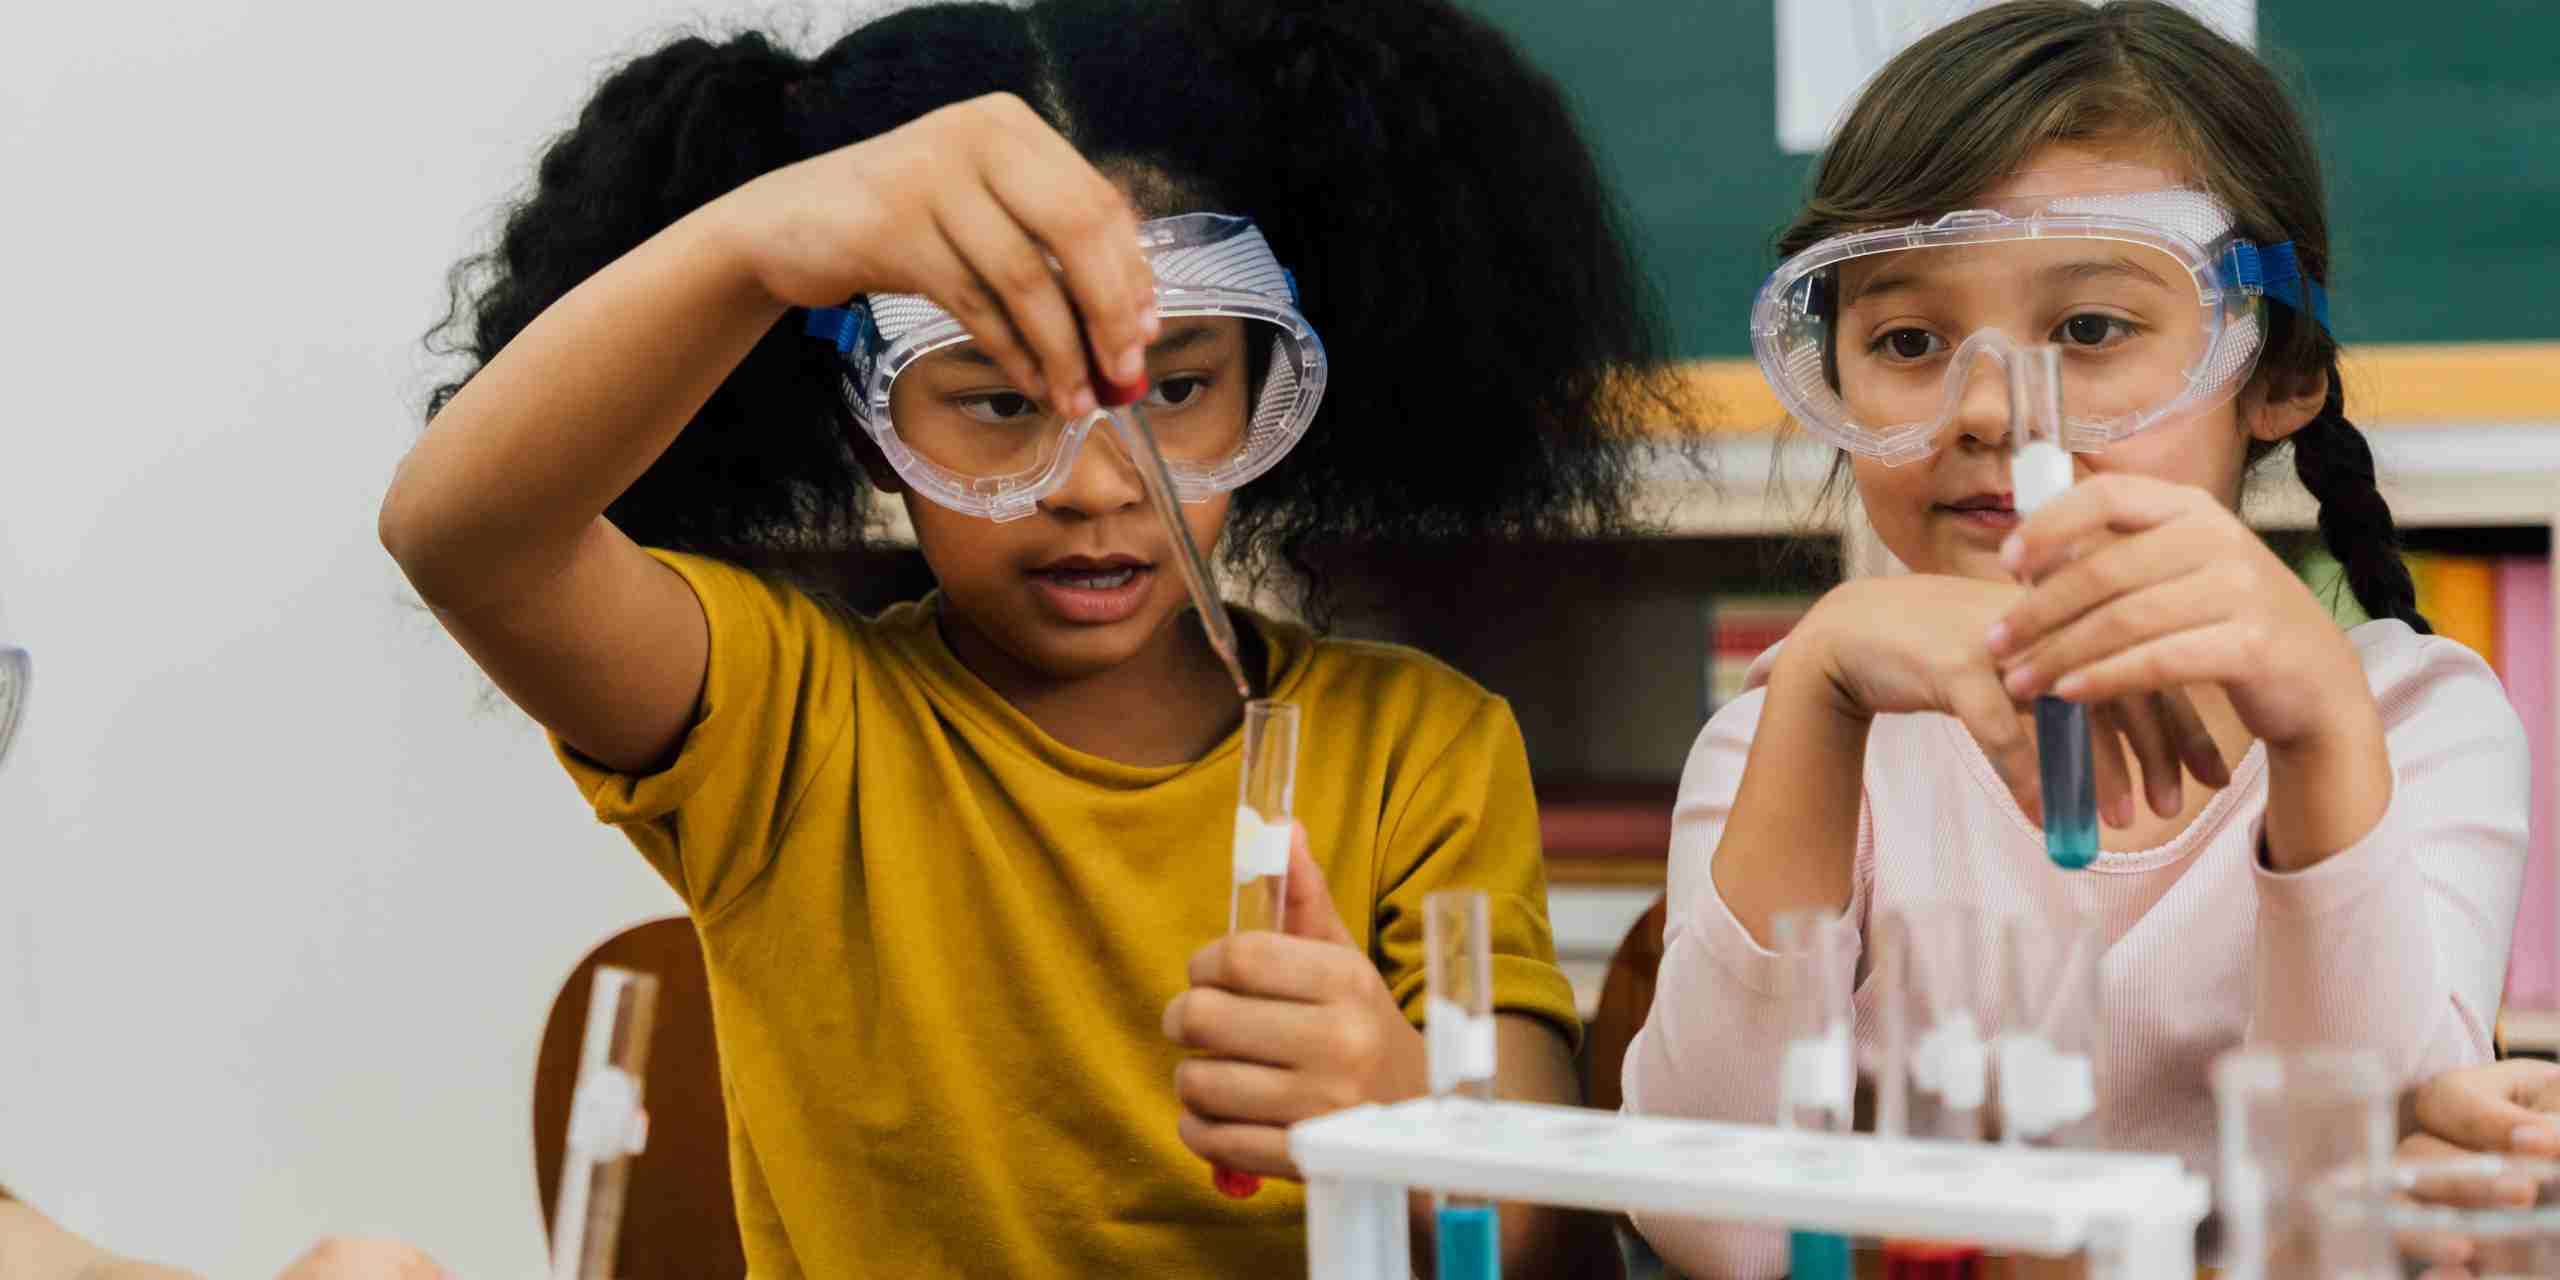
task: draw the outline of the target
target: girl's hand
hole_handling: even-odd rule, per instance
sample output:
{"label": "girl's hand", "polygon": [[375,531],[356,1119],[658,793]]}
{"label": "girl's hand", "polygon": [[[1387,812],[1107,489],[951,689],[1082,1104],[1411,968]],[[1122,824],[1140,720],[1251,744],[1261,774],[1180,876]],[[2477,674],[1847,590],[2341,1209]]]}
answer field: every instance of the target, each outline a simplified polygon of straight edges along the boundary
{"label": "girl's hand", "polygon": [[2248,730],[2278,752],[2354,729],[2380,740],[2378,715],[2354,649],[2309,589],[2230,511],[2200,489],[2136,475],[2109,474],[2078,484],[2024,521],[2003,547],[2003,563],[2034,587],[1989,631],[1989,646],[2000,659],[2009,692],[2022,698],[2048,692],[2076,701],[2140,696],[2207,682],[2223,687]]}
{"label": "girl's hand", "polygon": [[1344,929],[1301,827],[1295,831],[1283,911],[1286,933],[1242,933],[1212,943],[1195,953],[1187,966],[1192,987],[1169,1002],[1162,1021],[1165,1035],[1197,1054],[1178,1065],[1174,1084],[1182,1106],[1178,1132],[1186,1146],[1222,1169],[1295,1179],[1299,1176],[1285,1149],[1287,1125],[1359,1104],[1417,1097],[1428,1089],[1423,1040],[1397,1006],[1372,962]]}
{"label": "girl's hand", "polygon": [[1086,348],[1103,376],[1126,386],[1144,378],[1144,346],[1156,333],[1152,274],[1136,240],[1137,217],[1119,191],[1017,96],[994,94],[940,109],[889,132],[765,174],[716,201],[757,281],[778,302],[795,307],[834,306],[865,292],[925,294],[959,320],[1018,389],[1062,413],[1076,415],[1093,409]]}
{"label": "girl's hand", "polygon": [[2353,647],[2306,586],[2233,514],[2198,488],[2117,473],[2079,484],[2022,523],[2003,548],[2003,563],[2035,587],[1987,633],[2013,696],[2048,692],[2075,701],[2160,696],[2197,683],[2219,685],[2247,730],[2267,745],[2270,788],[2259,859],[2277,872],[2301,871],[2357,843],[2381,823],[2395,785],[2382,718]]}
{"label": "girl's hand", "polygon": [[2439,1073],[2411,1088],[2402,1099],[2400,1155],[2407,1158],[2436,1158],[2479,1152],[2553,1159],[2560,1153],[2560,1065],[2532,1059],[2512,1059]]}
{"label": "girl's hand", "polygon": [[[2038,759],[2030,720],[2031,699],[2006,688],[1983,636],[1995,621],[2012,611],[2026,591],[2017,586],[1968,578],[1912,575],[1854,580],[1827,593],[1788,642],[1791,649],[1804,644],[1810,661],[1820,662],[1844,714],[1863,719],[1890,713],[1941,712],[1963,723],[2030,818],[2041,819]],[[2128,747],[2157,812],[2176,813],[2182,770],[2215,788],[2229,782],[2228,767],[2186,696],[2173,689],[2115,699],[2089,699],[2099,807],[2107,823],[2122,827],[2134,821],[2134,783],[2125,765]]]}

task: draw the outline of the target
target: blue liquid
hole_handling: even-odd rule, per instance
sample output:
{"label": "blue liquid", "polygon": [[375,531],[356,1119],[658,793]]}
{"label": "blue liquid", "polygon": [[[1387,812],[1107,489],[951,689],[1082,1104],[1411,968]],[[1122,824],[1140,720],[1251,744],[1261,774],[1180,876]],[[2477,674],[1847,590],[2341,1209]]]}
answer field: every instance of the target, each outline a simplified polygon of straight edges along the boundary
{"label": "blue liquid", "polygon": [[2039,697],[2034,704],[2034,720],[2039,743],[2039,768],[2048,856],[2056,866],[2069,870],[2083,869],[2093,862],[2099,849],[2091,734],[2085,707],[2051,697]]}
{"label": "blue liquid", "polygon": [[1851,1280],[1853,1273],[1849,1241],[1845,1237],[1826,1233],[1795,1231],[1789,1237],[1789,1280]]}
{"label": "blue liquid", "polygon": [[1441,1280],[1499,1280],[1501,1268],[1497,1209],[1492,1204],[1464,1206],[1443,1206],[1437,1213],[1436,1275]]}

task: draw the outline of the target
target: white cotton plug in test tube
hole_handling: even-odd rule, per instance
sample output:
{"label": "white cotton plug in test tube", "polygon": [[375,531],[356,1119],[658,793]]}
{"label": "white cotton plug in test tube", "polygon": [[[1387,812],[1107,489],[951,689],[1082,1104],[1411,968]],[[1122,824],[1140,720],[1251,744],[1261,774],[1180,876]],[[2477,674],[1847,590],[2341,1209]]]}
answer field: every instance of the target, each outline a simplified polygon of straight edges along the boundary
{"label": "white cotton plug in test tube", "polygon": [[[1482,890],[1443,890],[1424,896],[1426,975],[1425,1040],[1428,1084],[1433,1097],[1462,1104],[1492,1101],[1498,1050],[1490,962],[1489,897]],[[1442,1280],[1493,1280],[1501,1274],[1497,1206],[1482,1198],[1435,1194],[1436,1274]]]}
{"label": "white cotton plug in test tube", "polygon": [[[1295,751],[1300,729],[1299,708],[1293,703],[1256,699],[1246,703],[1242,733],[1242,769],[1233,837],[1229,936],[1248,931],[1281,931],[1285,926],[1284,905],[1293,834]],[[1259,1177],[1217,1167],[1212,1182],[1223,1193],[1234,1198],[1250,1197],[1259,1190]]]}
{"label": "white cotton plug in test tube", "polygon": [[631,1158],[645,1148],[647,1132],[643,1090],[656,993],[656,977],[602,965],[594,971],[577,1079],[573,1089],[554,1213],[550,1280],[612,1280]]}

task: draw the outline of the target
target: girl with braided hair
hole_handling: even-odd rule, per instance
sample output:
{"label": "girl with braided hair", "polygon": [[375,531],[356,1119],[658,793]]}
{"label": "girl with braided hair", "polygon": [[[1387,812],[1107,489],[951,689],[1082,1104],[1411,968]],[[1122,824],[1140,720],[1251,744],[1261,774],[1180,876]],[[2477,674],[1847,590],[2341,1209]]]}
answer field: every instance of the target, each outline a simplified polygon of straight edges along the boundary
{"label": "girl with braided hair", "polygon": [[[1861,953],[1881,912],[1950,897],[2001,915],[2097,929],[2104,1037],[2089,1111],[2106,1146],[2169,1151],[2211,1168],[2208,1064],[2228,1048],[2336,1044],[2371,1048],[2403,1080],[2486,1060],[2524,864],[2530,771],[2521,725],[2484,661],[2426,628],[2324,322],[2330,233],[2312,137],[2276,79],[2254,55],[2168,3],[2021,0],[1987,7],[1916,42],[1874,77],[1821,160],[1807,206],[1779,238],[1782,265],[1754,309],[1756,353],[1796,423],[1840,447],[1866,517],[1909,573],[1855,580],[1831,590],[1706,727],[1690,757],[1676,813],[1665,951],[1651,1017],[1626,1056],[1624,1094],[1634,1110],[1744,1122],[1772,1119],[1784,1044],[1769,943],[1780,912],[1840,911],[1839,947]],[[2348,631],[2236,514],[2252,469],[2285,453],[2319,507],[2319,529],[2372,621]],[[2057,870],[2041,830],[2035,698],[2079,703],[2092,723],[2101,838],[2086,871]],[[1674,1218],[1640,1223],[1667,1259],[1690,1274],[1775,1274],[1783,1239]],[[2067,488],[2026,515],[2011,458],[2015,388],[2057,387]],[[1881,1016],[1871,967],[1846,953],[1831,973],[1858,974],[1856,1038],[1873,1049]]]}

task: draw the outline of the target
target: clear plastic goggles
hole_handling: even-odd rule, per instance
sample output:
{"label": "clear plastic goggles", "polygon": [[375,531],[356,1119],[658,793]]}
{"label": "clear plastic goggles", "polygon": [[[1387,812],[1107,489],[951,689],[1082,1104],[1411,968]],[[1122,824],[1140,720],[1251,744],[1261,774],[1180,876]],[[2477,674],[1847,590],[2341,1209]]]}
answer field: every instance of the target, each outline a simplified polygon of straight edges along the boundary
{"label": "clear plastic goggles", "polygon": [[[1149,350],[1150,389],[1144,406],[1180,501],[1197,502],[1238,487],[1274,466],[1304,434],[1319,405],[1328,375],[1322,343],[1298,309],[1294,282],[1249,219],[1196,212],[1143,223],[1139,235],[1154,272],[1161,331]],[[837,348],[852,413],[906,485],[945,508],[1002,522],[1025,516],[1066,481],[1081,446],[1105,412],[1066,420],[1011,386],[956,319],[921,295],[884,294],[810,312],[805,331]]]}
{"label": "clear plastic goggles", "polygon": [[2062,347],[2063,442],[2070,451],[2095,451],[2162,421],[2211,409],[2234,395],[2255,367],[2265,333],[2257,301],[2272,296],[2325,322],[2325,299],[2317,284],[2300,278],[2290,242],[2262,248],[2236,236],[2230,210],[2203,190],[2170,189],[2099,194],[2042,195],[1944,215],[1928,222],[1834,236],[1794,256],[1769,278],[1754,303],[1751,328],[1755,358],[1792,419],[1828,443],[1896,465],[1929,455],[1958,411],[1973,360],[1957,358],[1976,333],[1999,329],[2023,343],[2052,343]]}

